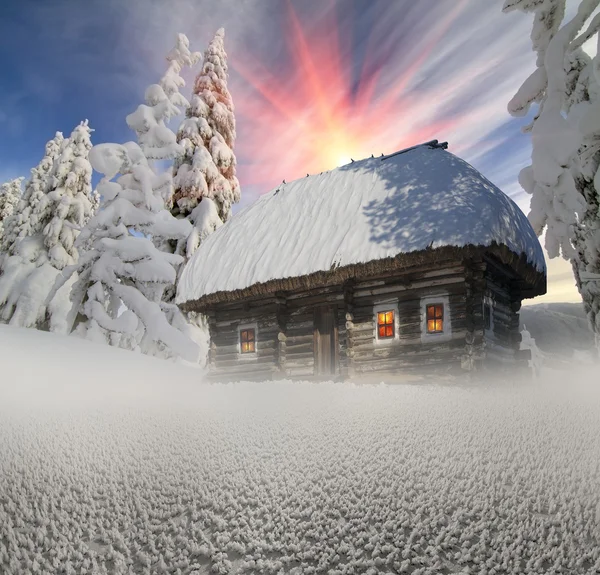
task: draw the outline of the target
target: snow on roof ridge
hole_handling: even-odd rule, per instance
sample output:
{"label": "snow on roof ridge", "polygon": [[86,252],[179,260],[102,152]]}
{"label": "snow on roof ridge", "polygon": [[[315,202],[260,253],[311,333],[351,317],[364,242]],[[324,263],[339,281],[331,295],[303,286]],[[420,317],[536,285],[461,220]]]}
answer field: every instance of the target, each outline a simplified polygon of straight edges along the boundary
{"label": "snow on roof ridge", "polygon": [[[439,143],[439,140],[435,139],[430,141],[429,141],[400,150],[387,155],[381,154],[380,158],[376,158],[373,153],[370,157],[368,157],[357,160],[352,159],[349,163],[327,170],[322,171],[319,173],[311,174],[307,173],[305,177],[317,176],[355,163],[362,162],[374,159],[379,159],[382,161],[400,155],[418,148],[427,146],[431,149],[448,149],[448,142]],[[280,186],[290,184],[298,180],[302,179],[302,177],[298,177],[288,183],[284,178],[274,191],[275,194],[282,190]]]}
{"label": "snow on roof ridge", "polygon": [[439,148],[444,149],[448,149],[448,142],[443,142],[441,143],[436,139],[430,141],[415,145],[411,147],[400,150],[388,155],[381,157],[381,161],[400,155],[418,148],[427,146],[432,149]]}

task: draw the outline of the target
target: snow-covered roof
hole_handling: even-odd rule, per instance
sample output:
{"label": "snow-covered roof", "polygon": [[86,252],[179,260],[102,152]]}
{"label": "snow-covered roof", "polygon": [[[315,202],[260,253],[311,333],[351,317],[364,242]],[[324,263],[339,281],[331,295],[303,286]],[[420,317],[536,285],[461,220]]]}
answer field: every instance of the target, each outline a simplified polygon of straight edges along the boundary
{"label": "snow-covered roof", "polygon": [[239,213],[205,240],[183,271],[177,294],[177,303],[196,300],[213,293],[244,289],[258,283],[303,276],[316,272],[393,257],[400,254],[445,246],[481,246],[504,245],[518,256],[522,254],[537,271],[545,275],[545,261],[539,241],[527,218],[512,200],[468,163],[439,147],[423,145],[388,156],[357,161],[330,171],[282,184]]}

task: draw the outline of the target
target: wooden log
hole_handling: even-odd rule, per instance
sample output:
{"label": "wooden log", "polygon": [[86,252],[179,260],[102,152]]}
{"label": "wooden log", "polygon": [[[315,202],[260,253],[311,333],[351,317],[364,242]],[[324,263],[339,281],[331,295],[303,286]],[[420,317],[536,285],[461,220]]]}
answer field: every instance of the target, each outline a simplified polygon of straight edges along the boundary
{"label": "wooden log", "polygon": [[287,353],[290,355],[298,353],[309,353],[307,352],[313,353],[313,341],[309,342],[293,345],[288,344],[286,347]]}
{"label": "wooden log", "polygon": [[464,347],[464,341],[461,337],[456,339],[437,344],[428,344],[414,343],[411,345],[367,346],[360,348],[353,348],[355,361],[368,362],[376,359],[382,357],[396,358],[400,360],[416,357],[425,357],[447,353],[453,351],[461,354]]}
{"label": "wooden log", "polygon": [[258,356],[251,357],[245,357],[241,360],[239,357],[231,359],[223,359],[218,357],[215,366],[220,369],[234,367],[238,367],[241,369],[247,368],[251,370],[256,366],[263,366],[263,370],[265,364],[272,365],[274,370],[276,368],[274,356],[272,355],[262,357]]}
{"label": "wooden log", "polygon": [[312,332],[309,334],[290,336],[288,333],[287,337],[286,342],[288,346],[288,349],[292,347],[297,345],[301,345],[309,343],[311,345],[313,344],[314,336]]}
{"label": "wooden log", "polygon": [[315,355],[311,354],[306,356],[300,356],[288,357],[286,365],[288,367],[286,368],[308,366],[313,366],[315,362],[314,360],[314,356]]}
{"label": "wooden log", "polygon": [[425,369],[440,366],[445,370],[451,369],[460,365],[460,352],[454,352],[450,354],[433,355],[425,359],[419,357],[417,362],[402,361],[402,360],[391,361],[384,359],[380,359],[370,362],[356,363],[355,368],[357,373],[369,373],[386,371],[394,373],[401,373],[405,370],[411,368],[423,368]]}
{"label": "wooden log", "polygon": [[358,298],[366,296],[377,296],[389,294],[396,292],[401,292],[409,290],[419,290],[436,287],[445,286],[452,284],[460,284],[464,282],[464,277],[462,276],[451,276],[439,279],[429,279],[415,282],[410,285],[401,285],[387,286],[365,289],[362,290],[358,289],[355,292],[355,298]]}
{"label": "wooden log", "polygon": [[286,373],[289,377],[295,377],[312,376],[314,373],[314,367],[292,367],[288,366]]}
{"label": "wooden log", "polygon": [[458,331],[453,330],[451,339],[446,340],[442,343],[428,342],[422,343],[420,331],[417,336],[402,338],[396,341],[383,344],[374,342],[376,340],[353,342],[352,350],[358,353],[365,352],[369,352],[373,350],[385,348],[394,348],[399,354],[412,353],[421,350],[427,352],[437,346],[450,346],[463,347],[465,343],[465,339],[467,332],[466,330]]}
{"label": "wooden log", "polygon": [[293,353],[288,350],[287,357],[287,361],[288,363],[292,362],[296,362],[304,359],[314,361],[314,353],[312,349],[309,351]]}
{"label": "wooden log", "polygon": [[301,330],[312,331],[314,328],[314,321],[312,318],[310,319],[300,321],[292,317],[290,317],[287,322],[286,329],[286,334],[290,335],[290,332]]}

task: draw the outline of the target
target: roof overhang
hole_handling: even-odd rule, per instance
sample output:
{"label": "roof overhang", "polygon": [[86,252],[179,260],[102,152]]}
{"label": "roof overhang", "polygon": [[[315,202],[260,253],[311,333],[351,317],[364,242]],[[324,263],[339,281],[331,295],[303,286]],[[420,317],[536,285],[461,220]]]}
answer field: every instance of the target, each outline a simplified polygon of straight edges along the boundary
{"label": "roof overhang", "polygon": [[527,261],[525,255],[517,255],[504,245],[493,244],[489,246],[477,246],[469,245],[461,247],[447,246],[399,254],[393,257],[340,267],[336,267],[326,271],[320,271],[303,276],[275,279],[255,284],[243,289],[228,291],[220,291],[205,295],[201,298],[184,302],[178,305],[182,310],[188,312],[203,312],[217,305],[224,303],[244,302],[248,300],[272,296],[286,292],[294,292],[343,284],[350,280],[362,281],[396,272],[408,272],[412,269],[429,265],[438,266],[444,262],[477,260],[482,261],[490,257],[501,264],[505,272],[518,289],[523,299],[545,294],[547,287],[546,274]]}

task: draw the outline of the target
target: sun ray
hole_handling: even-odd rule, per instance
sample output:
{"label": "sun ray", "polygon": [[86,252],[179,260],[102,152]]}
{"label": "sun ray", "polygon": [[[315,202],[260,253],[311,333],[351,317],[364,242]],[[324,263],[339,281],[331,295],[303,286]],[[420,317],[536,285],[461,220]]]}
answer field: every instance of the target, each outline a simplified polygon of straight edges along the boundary
{"label": "sun ray", "polygon": [[[298,115],[301,109],[300,106],[296,106],[289,94],[280,92],[276,87],[278,83],[269,73],[254,63],[244,62],[239,57],[230,59],[233,67],[240,76],[279,112],[289,120],[295,123],[298,123]],[[259,72],[261,76],[266,77],[265,81],[259,80]]]}
{"label": "sun ray", "polygon": [[319,75],[313,62],[308,44],[296,13],[290,0],[287,1],[292,31],[291,38],[295,52],[297,58],[301,68],[305,73],[305,79],[310,90],[310,96],[314,98],[322,118],[330,127],[333,126],[333,119],[329,103],[320,81]]}
{"label": "sun ray", "polygon": [[[241,185],[267,189],[281,182],[330,169],[354,159],[394,152],[398,149],[456,132],[463,121],[473,121],[471,116],[452,110],[452,103],[461,92],[455,81],[436,82],[436,97],[448,102],[446,115],[442,118],[433,116],[429,104],[432,95],[426,85],[415,90],[415,80],[435,54],[446,34],[463,10],[467,0],[458,0],[454,6],[415,48],[419,55],[406,66],[395,52],[399,43],[392,41],[382,46],[377,41],[375,29],[368,37],[361,68],[355,85],[352,71],[354,51],[347,32],[342,37],[339,16],[333,0],[323,9],[321,20],[305,28],[291,0],[287,0],[288,45],[294,65],[283,66],[278,61],[277,72],[254,57],[250,49],[230,59],[238,81],[244,84],[244,98],[238,99],[237,110],[242,122],[238,122],[238,151],[247,160],[238,167]],[[465,77],[476,76],[482,72],[473,68],[464,71]],[[397,77],[393,82],[388,81],[395,72]]]}

